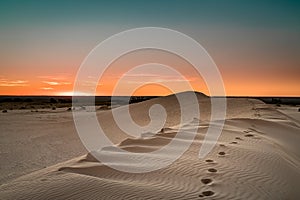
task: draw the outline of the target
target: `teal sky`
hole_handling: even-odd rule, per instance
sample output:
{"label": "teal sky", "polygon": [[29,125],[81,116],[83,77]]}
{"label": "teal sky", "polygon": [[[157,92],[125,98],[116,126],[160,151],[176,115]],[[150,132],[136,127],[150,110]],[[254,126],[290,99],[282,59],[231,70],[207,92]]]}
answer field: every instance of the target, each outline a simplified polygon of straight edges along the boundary
{"label": "teal sky", "polygon": [[165,26],[184,25],[188,24],[193,25],[226,25],[244,27],[285,28],[299,31],[300,25],[299,20],[300,16],[299,11],[300,1],[289,1],[267,0],[262,1],[256,0],[247,1],[239,0],[229,0],[225,1],[219,0],[189,0],[185,1],[179,0],[159,0],[147,1],[143,0],[115,1],[94,1],[72,0],[34,1],[30,0],[24,1],[17,1],[15,0],[9,1],[1,0],[1,25],[5,27],[27,25],[32,26],[65,25],[65,23],[76,24],[85,23],[98,24],[133,25],[156,25]]}
{"label": "teal sky", "polygon": [[[220,69],[229,95],[265,95],[299,96],[300,92],[299,86],[300,62],[300,1],[284,1],[270,0],[263,1],[253,0],[249,1],[237,0],[187,0],[119,1],[87,1],[75,0],[31,1],[1,0],[0,8],[0,93],[6,94],[11,90],[14,95],[18,90],[1,84],[6,81],[11,82],[18,80],[26,81],[31,86],[38,84],[40,76],[67,76],[72,81],[80,64],[89,51],[100,42],[113,34],[132,28],[150,26],[164,27],[180,31],[192,37],[205,47],[213,58]],[[248,89],[255,84],[257,89]]]}

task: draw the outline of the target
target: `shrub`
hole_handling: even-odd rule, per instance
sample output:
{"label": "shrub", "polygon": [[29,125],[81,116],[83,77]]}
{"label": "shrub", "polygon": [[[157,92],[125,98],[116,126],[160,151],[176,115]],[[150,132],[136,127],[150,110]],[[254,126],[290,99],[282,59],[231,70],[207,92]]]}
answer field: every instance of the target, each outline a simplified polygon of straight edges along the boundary
{"label": "shrub", "polygon": [[57,100],[53,98],[50,98],[50,103],[57,103]]}

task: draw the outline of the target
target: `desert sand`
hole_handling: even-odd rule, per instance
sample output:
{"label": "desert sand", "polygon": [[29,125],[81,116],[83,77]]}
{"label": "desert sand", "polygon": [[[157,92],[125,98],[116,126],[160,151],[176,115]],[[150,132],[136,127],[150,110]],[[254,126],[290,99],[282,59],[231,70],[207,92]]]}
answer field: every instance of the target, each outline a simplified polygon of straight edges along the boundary
{"label": "desert sand", "polygon": [[31,110],[10,110],[6,113],[0,113],[0,156],[0,184],[4,183],[15,178],[46,167],[56,164],[87,153],[76,132],[71,112],[67,111],[65,107],[57,110],[45,109],[39,110],[39,112],[31,112]]}
{"label": "desert sand", "polygon": [[[210,122],[210,98],[197,93],[201,115],[185,125],[186,135],[192,128],[197,128],[197,135],[191,146],[181,157],[168,167],[148,173],[125,173],[110,168],[93,158],[90,154],[79,156],[86,153],[76,134],[70,112],[28,113],[1,113],[1,174],[0,199],[7,199],[173,199],[300,199],[300,150],[299,146],[300,138],[300,116],[296,108],[284,107],[277,108],[254,99],[242,98],[227,98],[227,114],[224,128],[216,146],[204,159],[199,159],[198,154],[207,130],[209,123],[219,123],[218,121]],[[163,131],[158,131],[149,137],[141,138],[130,138],[117,127],[113,120],[111,110],[97,111],[98,119],[112,141],[122,149],[132,152],[149,152],[160,148],[170,142],[177,132],[180,119],[180,110],[175,95],[166,96],[130,105],[130,113],[137,124],[144,125],[149,122],[148,109],[155,104],[160,104],[165,107],[168,115]],[[115,152],[115,165],[131,166]],[[26,167],[11,167],[15,161]],[[186,142],[185,138],[179,138],[179,145]],[[104,148],[103,153],[114,150],[114,148]],[[9,170],[14,174],[12,179],[8,174]],[[47,167],[36,171],[42,164]],[[35,146],[31,143],[38,143],[42,146]],[[19,137],[18,133],[26,134]],[[73,159],[61,162],[72,157]],[[37,167],[34,163],[40,163]]]}

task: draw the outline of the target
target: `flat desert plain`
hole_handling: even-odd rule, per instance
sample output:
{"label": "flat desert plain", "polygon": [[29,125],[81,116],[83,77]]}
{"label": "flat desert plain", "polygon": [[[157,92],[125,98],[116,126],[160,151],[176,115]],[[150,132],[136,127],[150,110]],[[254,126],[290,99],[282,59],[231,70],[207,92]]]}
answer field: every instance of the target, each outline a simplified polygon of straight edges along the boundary
{"label": "flat desert plain", "polygon": [[[300,199],[300,114],[297,107],[287,106],[276,107],[251,98],[227,98],[227,112],[224,127],[217,143],[209,154],[205,158],[199,159],[199,152],[209,125],[221,123],[217,120],[210,121],[211,103],[210,98],[197,92],[197,105],[200,109],[201,115],[192,119],[184,125],[180,124],[180,107],[175,95],[161,97],[138,103],[129,105],[130,113],[134,121],[140,125],[147,125],[149,121],[149,108],[155,104],[160,104],[166,109],[167,117],[163,129],[159,128],[156,132],[137,138],[130,137],[117,126],[113,119],[112,110],[96,111],[99,123],[107,135],[114,144],[129,153],[151,152],[159,149],[173,140],[177,140],[178,147],[187,143],[187,137],[174,138],[181,126],[187,136],[191,131],[197,129],[197,134],[189,147],[180,158],[167,167],[146,173],[131,173],[115,170],[103,164],[86,151],[76,132],[71,112],[65,109],[47,110],[37,112],[23,111],[11,111],[0,114],[1,153],[0,190],[0,199],[109,199],[252,199],[293,200]],[[123,166],[129,168],[136,163],[128,163],[116,149],[107,147],[102,149],[97,153],[111,155],[115,166]],[[179,94],[188,97],[189,92]],[[161,157],[169,157],[166,153]],[[75,112],[88,112],[83,110]]]}

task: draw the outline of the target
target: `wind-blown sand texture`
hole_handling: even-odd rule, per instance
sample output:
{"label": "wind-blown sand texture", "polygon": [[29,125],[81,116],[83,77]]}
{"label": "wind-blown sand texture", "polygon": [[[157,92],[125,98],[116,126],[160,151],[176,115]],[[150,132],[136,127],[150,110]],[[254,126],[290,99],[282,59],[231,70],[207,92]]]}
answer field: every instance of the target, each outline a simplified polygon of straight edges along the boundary
{"label": "wind-blown sand texture", "polygon": [[[217,144],[205,159],[198,159],[199,151],[209,123],[220,123],[217,121],[209,122],[210,114],[210,99],[204,95],[198,94],[198,99],[202,117],[196,118],[185,125],[186,134],[189,134],[189,129],[198,128],[198,134],[189,149],[176,161],[168,167],[150,173],[136,174],[120,172],[105,166],[93,158],[90,154],[34,172],[11,181],[0,186],[0,199],[7,199],[300,199],[299,187],[300,183],[300,151],[299,147],[300,137],[300,129],[299,124],[295,116],[289,118],[287,113],[283,114],[270,105],[265,104],[258,100],[242,98],[228,98],[227,103],[227,115],[225,125]],[[157,103],[161,104],[166,108],[168,115],[164,130],[158,131],[155,135],[143,138],[128,138],[114,125],[110,110],[99,112],[98,117],[100,122],[110,134],[109,137],[122,149],[133,152],[146,152],[158,149],[169,142],[176,133],[180,117],[180,110],[175,95],[154,99],[139,103],[130,105],[130,111],[133,118],[137,123],[142,125],[149,122],[148,111],[150,106]],[[119,154],[115,154],[115,165],[131,165],[120,158]],[[114,148],[105,148],[101,153],[114,150]],[[186,138],[180,138],[179,143],[184,144]]]}

